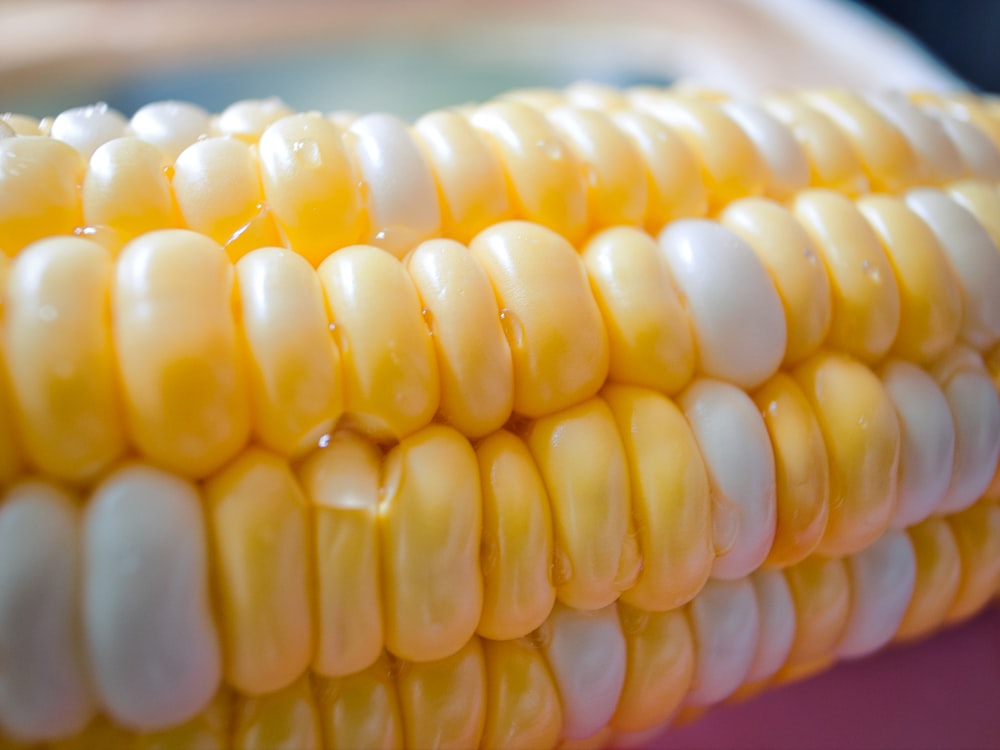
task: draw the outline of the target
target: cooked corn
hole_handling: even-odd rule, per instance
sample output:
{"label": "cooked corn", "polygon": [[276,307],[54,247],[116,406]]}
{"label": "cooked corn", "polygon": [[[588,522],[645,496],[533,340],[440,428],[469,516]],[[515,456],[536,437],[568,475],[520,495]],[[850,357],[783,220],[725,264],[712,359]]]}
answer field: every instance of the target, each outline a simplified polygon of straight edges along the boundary
{"label": "cooked corn", "polygon": [[0,746],[148,748],[569,747],[638,742],[661,725],[972,616],[1000,589],[1000,118],[977,98],[811,91],[742,102],[697,89],[624,91],[581,83],[562,91],[517,91],[481,106],[428,114],[411,127],[390,115],[293,113],[278,100],[241,101],[217,116],[176,101],[145,106],[129,120],[102,105],[65,112],[44,123],[10,114],[0,120]]}

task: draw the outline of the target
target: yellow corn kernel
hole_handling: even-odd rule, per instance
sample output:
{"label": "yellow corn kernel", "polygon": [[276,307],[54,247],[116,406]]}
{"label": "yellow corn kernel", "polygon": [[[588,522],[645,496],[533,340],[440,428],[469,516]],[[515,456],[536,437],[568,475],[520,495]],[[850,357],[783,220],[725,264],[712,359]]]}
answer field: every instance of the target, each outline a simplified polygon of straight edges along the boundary
{"label": "yellow corn kernel", "polygon": [[112,272],[112,259],[102,247],[87,240],[67,237],[46,239],[30,246],[12,265],[7,285],[6,314],[3,331],[3,344],[19,432],[29,460],[47,474],[72,482],[92,480],[120,454],[125,446],[122,409],[117,397],[116,367],[109,334],[108,295]]}
{"label": "yellow corn kernel", "polygon": [[276,97],[271,97],[266,99],[254,100],[241,100],[230,105],[216,117],[212,127],[215,134],[232,136],[248,143],[256,143],[268,126],[284,117],[295,114],[286,104]]}
{"label": "yellow corn kernel", "polygon": [[12,257],[33,241],[52,235],[72,233],[83,221],[79,187],[86,172],[86,165],[76,150],[61,141],[42,136],[19,136],[0,140],[0,252]]}
{"label": "yellow corn kernel", "polygon": [[[18,474],[21,461],[20,452],[14,425],[14,400],[10,390],[6,361],[0,361],[0,485],[5,485],[14,479]],[[0,252],[0,330],[3,327],[6,314],[9,272],[11,260]]]}
{"label": "yellow corn kernel", "polygon": [[738,700],[752,695],[770,684],[775,674],[786,664],[794,639],[797,626],[795,607],[788,581],[783,571],[771,568],[759,568],[751,577],[757,602],[760,625],[759,637],[754,658],[744,683],[733,697]]}
{"label": "yellow corn kernel", "polygon": [[645,170],[647,186],[647,213],[643,224],[648,231],[655,233],[671,220],[704,216],[708,209],[708,201],[697,161],[685,142],[667,126],[649,115],[630,111],[618,111],[611,114],[614,123],[630,140],[641,156]]}
{"label": "yellow corn kernel", "polygon": [[354,120],[345,135],[345,142],[362,182],[363,203],[368,222],[368,229],[365,242],[379,246],[400,258],[419,243],[440,233],[441,212],[433,173],[406,124],[397,118],[387,114],[370,114]]}
{"label": "yellow corn kernel", "polygon": [[563,89],[563,94],[572,105],[579,107],[607,111],[615,111],[624,109],[628,107],[628,102],[626,97],[614,87],[589,81],[576,81]]}
{"label": "yellow corn kernel", "polygon": [[766,560],[766,564],[782,567],[797,563],[814,551],[820,543],[826,530],[830,511],[830,482],[827,452],[820,427],[805,395],[794,379],[784,373],[778,373],[753,394],[753,398],[760,411],[769,434],[775,455],[777,516],[775,540]]}
{"label": "yellow corn kernel", "polygon": [[781,300],[787,327],[787,340],[784,359],[786,365],[795,364],[816,351],[825,339],[830,329],[832,313],[830,282],[824,265],[819,259],[812,241],[788,209],[768,199],[748,198],[730,204],[719,216],[721,224],[751,245],[758,258],[770,274]]}
{"label": "yellow corn kernel", "polygon": [[584,235],[588,226],[586,184],[583,171],[574,154],[561,140],[557,132],[540,111],[517,101],[497,101],[478,108],[470,116],[470,122],[490,141],[504,168],[516,216],[540,224],[557,232],[575,245]]}
{"label": "yellow corn kernel", "polygon": [[486,713],[481,746],[484,750],[549,748],[556,745],[562,726],[562,711],[557,689],[543,655],[537,646],[524,639],[494,641],[482,640],[486,671]]}
{"label": "yellow corn kernel", "polygon": [[786,664],[777,674],[778,682],[786,682],[801,679],[827,667],[834,660],[834,651],[846,627],[850,610],[850,581],[846,567],[841,559],[812,556],[785,571],[795,608],[796,628],[793,642]]}
{"label": "yellow corn kernel", "polygon": [[762,193],[766,174],[764,165],[756,149],[740,127],[715,103],[634,90],[630,95],[631,106],[662,121],[677,132],[695,155],[700,164],[701,174],[707,193],[709,212],[714,213],[735,199]]}
{"label": "yellow corn kernel", "polygon": [[103,103],[93,105],[69,109],[62,112],[51,120],[48,135],[69,144],[78,150],[85,159],[89,159],[97,148],[109,141],[126,135],[128,123],[122,114]]}
{"label": "yellow corn kernel", "polygon": [[832,297],[832,323],[828,338],[829,344],[865,360],[877,360],[889,350],[896,338],[900,320],[900,301],[898,287],[892,267],[878,239],[853,202],[842,195],[826,190],[810,190],[798,194],[793,203],[793,211],[812,240],[829,274]]}
{"label": "yellow corn kernel", "polygon": [[695,661],[691,688],[685,701],[688,705],[698,707],[714,704],[733,694],[745,680],[755,658],[760,630],[759,610],[751,578],[727,581],[711,580],[688,606],[692,634],[695,642]]}
{"label": "yellow corn kernel", "polygon": [[688,320],[656,242],[641,230],[627,227],[616,227],[597,234],[585,246],[582,256],[588,272],[593,293],[606,326],[609,345],[609,380],[652,388],[667,393],[675,393],[685,386],[692,376],[695,362],[694,344]]}
{"label": "yellow corn kernel", "polygon": [[758,105],[744,101],[729,100],[721,102],[723,111],[740,126],[759,153],[764,167],[764,195],[779,201],[784,201],[809,185],[809,168],[804,149],[792,134],[790,128]]}
{"label": "yellow corn kernel", "polygon": [[740,579],[750,574],[764,562],[773,543],[776,529],[776,477],[773,449],[763,420],[757,407],[744,391],[727,383],[705,378],[695,381],[677,400],[691,427],[707,470],[712,503],[712,534],[716,556],[712,570],[713,577],[727,580]]}
{"label": "yellow corn kernel", "polygon": [[334,679],[316,678],[316,699],[325,746],[335,748],[366,748],[392,750],[403,746],[403,728],[398,697],[390,658],[384,654],[367,669]]}
{"label": "yellow corn kernel", "polygon": [[624,450],[611,411],[603,400],[595,397],[562,412],[537,420],[527,428],[526,442],[539,468],[547,489],[553,517],[555,548],[554,578],[559,599],[568,606],[587,610],[598,609],[611,603],[634,584],[639,564],[631,531],[630,486]]}
{"label": "yellow corn kernel", "polygon": [[540,417],[579,403],[597,392],[607,376],[609,359],[607,335],[600,311],[591,293],[583,263],[566,240],[544,227],[524,222],[506,222],[487,229],[471,242],[470,249],[490,277],[500,310],[501,320],[513,357],[514,389],[513,411],[528,417]]}
{"label": "yellow corn kernel", "polygon": [[322,287],[314,271],[302,257],[285,249],[261,248],[243,257],[235,266],[241,305],[241,329],[248,354],[247,369],[254,435],[262,444],[284,455],[300,455],[314,447],[321,436],[331,431],[343,409],[343,398],[340,354],[330,335]]}
{"label": "yellow corn kernel", "polygon": [[942,625],[958,591],[963,571],[958,544],[947,520],[940,518],[931,518],[906,529],[916,554],[916,577],[914,591],[896,635],[898,640],[906,641],[924,637]]}
{"label": "yellow corn kernel", "polygon": [[87,225],[113,228],[129,239],[153,230],[178,226],[164,155],[155,146],[131,137],[122,137],[108,142],[97,149],[92,157],[82,185],[82,198],[83,220]]}
{"label": "yellow corn kernel", "polygon": [[970,212],[988,233],[996,245],[1000,246],[1000,193],[992,183],[982,180],[969,179],[953,183],[947,186],[947,191],[950,197],[958,204]]}
{"label": "yellow corn kernel", "polygon": [[480,619],[483,594],[479,555],[482,524],[481,490],[476,456],[467,440],[453,429],[439,425],[432,425],[406,438],[390,451],[383,466],[379,514],[386,647],[396,656],[413,661],[439,659],[456,653],[472,636]]}
{"label": "yellow corn kernel", "polygon": [[350,423],[381,439],[400,439],[428,424],[437,409],[439,400],[439,379],[431,337],[421,316],[421,306],[415,288],[401,263],[383,250],[370,246],[354,246],[337,251],[317,269],[326,294],[331,329],[342,356],[345,390],[345,407]]}
{"label": "yellow corn kernel", "polygon": [[669,719],[681,704],[691,685],[695,668],[695,645],[689,623],[683,609],[659,613],[646,611],[619,604],[619,615],[626,644],[627,664],[622,694],[610,723],[616,731],[636,732],[660,725]]}
{"label": "yellow corn kernel", "polygon": [[977,128],[1000,149],[1000,125],[992,115],[988,106],[973,95],[968,95],[958,92],[943,95],[926,92],[915,92],[911,97],[914,101],[929,108],[933,111],[944,112],[961,121]]}
{"label": "yellow corn kernel", "polygon": [[946,615],[945,622],[951,624],[964,620],[976,613],[992,599],[1000,585],[1000,505],[990,501],[982,501],[961,512],[946,518],[957,543],[961,564],[961,574],[956,595]]}
{"label": "yellow corn kernel", "polygon": [[243,750],[320,750],[323,746],[318,713],[308,676],[303,676],[282,690],[259,696],[248,696],[240,700],[234,711],[232,740],[234,747]]}
{"label": "yellow corn kernel", "polygon": [[939,243],[926,224],[911,211],[901,199],[884,195],[870,195],[860,199],[856,204],[879,239],[896,277],[900,303],[900,325],[892,350],[899,357],[925,363],[945,352],[955,341],[962,318],[962,293],[952,268]]}
{"label": "yellow corn kernel", "polygon": [[965,171],[959,151],[940,123],[924,111],[913,105],[903,95],[896,93],[879,93],[866,95],[864,100],[900,131],[911,147],[922,166],[924,175],[930,183],[943,184],[962,177]]}
{"label": "yellow corn kernel", "polygon": [[826,531],[817,551],[825,555],[843,555],[859,551],[873,542],[887,527],[897,501],[897,479],[901,440],[900,427],[892,402],[878,378],[867,367],[841,354],[821,352],[798,367],[794,374],[819,422],[830,463],[830,513]]}
{"label": "yellow corn kernel", "polygon": [[435,661],[404,664],[397,679],[397,688],[403,721],[405,746],[415,748],[453,748],[457,750],[478,747],[482,738],[486,715],[487,675],[482,645],[478,637],[471,637],[455,654]]}
{"label": "yellow corn kernel", "polygon": [[220,690],[210,705],[195,717],[187,722],[158,732],[140,733],[134,739],[133,750],[227,750],[230,746],[231,723],[230,718],[232,708],[230,693],[225,690]]}
{"label": "yellow corn kernel", "polygon": [[793,134],[803,148],[810,166],[810,184],[815,187],[826,188],[854,197],[869,190],[869,181],[862,168],[861,160],[852,145],[838,127],[825,115],[790,96],[767,96],[762,103],[767,112],[791,128]]}
{"label": "yellow corn kernel", "polygon": [[129,463],[117,469],[97,487],[87,504],[82,527],[82,571],[79,593],[90,678],[101,705],[115,721],[135,729],[159,730],[188,721],[208,706],[219,687],[222,670],[219,637],[213,617],[209,588],[209,550],[200,498],[195,485],[145,464]]}
{"label": "yellow corn kernel", "polygon": [[841,130],[855,148],[874,192],[897,192],[918,183],[923,176],[923,166],[900,131],[858,95],[845,91],[827,90],[807,92],[802,96],[805,102],[830,118]]}
{"label": "yellow corn kernel", "polygon": [[242,360],[238,351],[232,305],[233,269],[221,247],[203,236],[186,230],[166,230],[145,235],[129,244],[118,260],[112,294],[112,326],[130,435],[139,449],[151,459],[184,476],[203,477],[220,467],[245,443],[249,430],[249,411]]}
{"label": "yellow corn kernel", "polygon": [[510,416],[513,403],[514,381],[510,348],[506,340],[488,276],[464,246],[452,240],[437,239],[422,243],[406,258],[405,265],[420,298],[425,322],[430,330],[437,357],[441,391],[439,413],[440,419],[471,438],[478,438],[500,428]]}
{"label": "yellow corn kernel", "polygon": [[585,171],[590,230],[620,225],[640,225],[647,214],[647,185],[641,156],[628,137],[617,128],[607,115],[592,109],[562,107],[546,112],[548,119],[574,154]]}
{"label": "yellow corn kernel", "polygon": [[354,170],[342,143],[339,129],[316,113],[288,116],[270,125],[261,135],[257,148],[261,184],[269,207],[290,248],[316,266],[338,248],[358,242],[361,238],[363,217]]}
{"label": "yellow corn kernel", "polygon": [[544,484],[530,453],[522,441],[507,431],[499,430],[476,445],[483,500],[483,533],[481,547],[484,598],[478,633],[486,638],[509,639],[526,635],[542,624],[552,608],[555,597],[555,587],[552,579],[553,541],[552,517]]}
{"label": "yellow corn kernel", "polygon": [[17,484],[0,497],[0,651],[5,655],[3,668],[0,672],[0,727],[23,741],[36,741],[70,736],[82,731],[95,712],[96,701],[91,688],[81,635],[81,621],[78,603],[78,583],[83,565],[80,532],[80,509],[74,498],[49,485],[35,480]]}
{"label": "yellow corn kernel", "polygon": [[600,394],[611,410],[624,446],[629,471],[633,517],[643,563],[636,583],[622,594],[622,601],[645,610],[662,611],[680,607],[696,595],[710,575],[715,555],[713,542],[712,507],[707,473],[693,433],[680,410],[665,397],[655,392],[633,387],[609,385]]}
{"label": "yellow corn kernel", "polygon": [[211,127],[209,113],[195,104],[177,101],[159,101],[144,105],[137,110],[129,121],[128,128],[131,134],[158,147],[162,151],[169,162],[173,162],[180,152],[200,138],[206,137]]}
{"label": "yellow corn kernel", "polygon": [[314,572],[314,590],[316,650],[312,666],[315,672],[329,676],[347,675],[361,670],[374,663],[382,651],[382,608],[379,592],[378,514],[380,454],[369,442],[348,432],[339,432],[330,437],[325,446],[308,457],[298,471],[303,490],[311,505],[313,543],[310,567]]}
{"label": "yellow corn kernel", "polygon": [[256,159],[250,146],[238,139],[217,137],[195,142],[179,155],[174,164],[172,187],[178,210],[186,226],[213,239],[224,247],[231,260],[235,261],[248,251],[260,247],[279,245],[280,240],[271,210],[265,204]]}
{"label": "yellow corn kernel", "polygon": [[435,174],[441,211],[442,235],[466,244],[478,233],[491,224],[512,218],[512,214],[505,175],[497,156],[486,141],[460,114],[450,111],[436,111],[421,118],[414,124],[414,135]]}
{"label": "yellow corn kernel", "polygon": [[304,672],[312,657],[312,648],[306,502],[288,465],[281,458],[253,446],[204,484],[205,501],[213,551],[213,575],[225,656],[225,676],[228,683],[244,693],[256,695],[284,688]]}

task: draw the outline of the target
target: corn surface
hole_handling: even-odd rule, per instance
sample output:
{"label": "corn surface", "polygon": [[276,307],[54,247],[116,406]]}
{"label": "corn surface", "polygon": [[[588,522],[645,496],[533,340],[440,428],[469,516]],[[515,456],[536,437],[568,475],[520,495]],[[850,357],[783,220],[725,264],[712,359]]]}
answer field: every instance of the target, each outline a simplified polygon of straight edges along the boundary
{"label": "corn surface", "polygon": [[0,748],[167,748],[550,747],[635,742],[671,720],[970,618],[1000,591],[1000,109],[988,98],[805,91],[740,101],[684,90],[614,90],[582,83],[561,91],[516,91],[483,105],[431,113],[411,125],[388,115],[294,113],[277,100],[241,101],[216,116],[177,101],[151,104],[128,119],[101,104],[38,121],[18,115],[0,119]]}

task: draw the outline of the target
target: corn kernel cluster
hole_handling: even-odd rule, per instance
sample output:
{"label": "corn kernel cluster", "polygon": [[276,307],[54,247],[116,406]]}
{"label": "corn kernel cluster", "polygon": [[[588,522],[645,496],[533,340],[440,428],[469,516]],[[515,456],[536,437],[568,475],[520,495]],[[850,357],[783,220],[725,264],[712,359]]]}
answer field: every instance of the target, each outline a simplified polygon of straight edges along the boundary
{"label": "corn kernel cluster", "polygon": [[743,100],[692,88],[614,90],[582,83],[561,91],[519,90],[482,105],[430,113],[411,125],[387,114],[294,113],[277,100],[239,102],[215,117],[188,103],[152,103],[129,119],[102,105],[48,118],[0,117],[0,748],[130,748],[585,747],[636,743],[672,720],[927,633],[977,613],[1000,589],[1000,103],[969,95],[870,95],[820,89]]}

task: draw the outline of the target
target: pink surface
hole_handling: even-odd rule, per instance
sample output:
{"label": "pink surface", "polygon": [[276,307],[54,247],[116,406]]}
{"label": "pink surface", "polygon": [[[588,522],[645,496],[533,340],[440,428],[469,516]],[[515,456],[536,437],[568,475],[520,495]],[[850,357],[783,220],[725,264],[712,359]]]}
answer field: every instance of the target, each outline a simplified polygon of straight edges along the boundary
{"label": "pink surface", "polygon": [[1000,749],[1000,608],[994,608],[969,622],[911,646],[897,647],[860,661],[844,663],[810,680],[765,693],[745,703],[716,707],[695,723],[670,730],[650,747],[656,750],[713,750],[732,748],[779,750],[936,749],[947,750]]}

